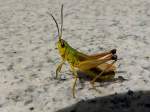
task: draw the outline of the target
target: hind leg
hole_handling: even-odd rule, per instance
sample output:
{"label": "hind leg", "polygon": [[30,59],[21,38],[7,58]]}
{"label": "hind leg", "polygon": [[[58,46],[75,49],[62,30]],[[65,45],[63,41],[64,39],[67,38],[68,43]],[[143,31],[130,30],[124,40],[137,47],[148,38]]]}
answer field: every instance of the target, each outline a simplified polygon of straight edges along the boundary
{"label": "hind leg", "polygon": [[[111,66],[106,67],[99,75],[95,76],[93,80],[91,82],[92,87],[95,88],[95,85],[94,84],[96,80],[100,78],[100,79],[104,78],[103,79],[107,80],[111,78],[112,78],[113,75],[108,74],[110,75],[105,75],[105,76],[102,74],[106,73],[107,70],[111,68],[116,61],[117,60],[114,61],[110,64]],[[102,75],[103,75],[103,76],[102,77]]]}

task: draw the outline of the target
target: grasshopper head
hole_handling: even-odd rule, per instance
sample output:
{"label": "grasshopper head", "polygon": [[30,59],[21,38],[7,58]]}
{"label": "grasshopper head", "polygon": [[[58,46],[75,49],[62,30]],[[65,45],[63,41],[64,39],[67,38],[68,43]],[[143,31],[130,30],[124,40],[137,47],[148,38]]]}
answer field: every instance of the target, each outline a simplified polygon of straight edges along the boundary
{"label": "grasshopper head", "polygon": [[61,28],[59,31],[59,27],[57,22],[55,18],[52,14],[50,14],[52,17],[55,23],[57,28],[58,34],[59,39],[57,43],[57,47],[61,56],[64,57],[65,57],[65,52],[68,45],[66,41],[62,39],[62,35],[63,25],[63,4],[61,7]]}
{"label": "grasshopper head", "polygon": [[66,49],[68,48],[68,44],[65,40],[61,39],[57,42],[57,47],[61,56],[64,58],[65,57]]}

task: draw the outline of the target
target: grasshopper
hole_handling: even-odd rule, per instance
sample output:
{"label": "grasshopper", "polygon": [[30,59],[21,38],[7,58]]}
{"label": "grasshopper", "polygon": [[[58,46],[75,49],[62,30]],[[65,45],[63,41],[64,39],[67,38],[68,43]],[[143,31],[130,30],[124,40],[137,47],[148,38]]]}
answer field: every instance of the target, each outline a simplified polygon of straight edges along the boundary
{"label": "grasshopper", "polygon": [[56,70],[56,78],[58,78],[58,73],[60,72],[63,65],[66,61],[69,63],[71,70],[73,73],[75,79],[73,84],[72,91],[73,97],[75,97],[75,88],[78,77],[77,71],[76,68],[80,71],[81,71],[86,74],[92,78],[91,83],[93,88],[95,88],[94,83],[97,79],[104,80],[106,81],[109,80],[113,79],[115,75],[115,72],[116,68],[114,64],[117,60],[116,49],[113,49],[107,52],[100,53],[96,54],[88,55],[79,51],[78,51],[72,47],[63,39],[62,40],[63,22],[63,4],[61,7],[61,27],[59,30],[59,26],[55,18],[52,14],[50,14],[56,25],[58,33],[58,38],[57,47],[59,51],[59,53],[62,59],[61,63],[58,66]]}

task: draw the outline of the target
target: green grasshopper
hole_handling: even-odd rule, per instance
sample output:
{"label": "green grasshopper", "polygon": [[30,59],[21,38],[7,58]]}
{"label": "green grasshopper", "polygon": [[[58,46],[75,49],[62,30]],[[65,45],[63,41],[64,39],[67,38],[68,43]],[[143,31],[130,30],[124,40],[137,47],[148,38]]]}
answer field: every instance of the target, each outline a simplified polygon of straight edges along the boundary
{"label": "green grasshopper", "polygon": [[[75,88],[78,77],[78,76],[76,68],[80,71],[81,71],[86,74],[92,78],[91,83],[93,87],[94,88],[95,88],[94,83],[97,79],[108,81],[106,80],[110,80],[114,78],[115,74],[116,66],[115,68],[114,64],[117,60],[116,49],[111,50],[107,52],[100,53],[91,55],[88,55],[78,51],[70,46],[66,41],[62,39],[63,23],[63,6],[62,4],[61,11],[61,26],[60,30],[57,22],[55,18],[52,14],[50,14],[54,21],[56,25],[58,33],[58,37],[59,39],[57,43],[57,47],[59,51],[60,56],[62,57],[62,61],[61,62],[58,66],[56,70],[56,78],[58,78],[58,73],[60,72],[63,65],[66,61],[70,64],[70,67],[72,71],[75,78],[74,81],[73,85],[72,90],[73,97],[75,97]],[[111,63],[107,63],[110,62],[111,60]]]}

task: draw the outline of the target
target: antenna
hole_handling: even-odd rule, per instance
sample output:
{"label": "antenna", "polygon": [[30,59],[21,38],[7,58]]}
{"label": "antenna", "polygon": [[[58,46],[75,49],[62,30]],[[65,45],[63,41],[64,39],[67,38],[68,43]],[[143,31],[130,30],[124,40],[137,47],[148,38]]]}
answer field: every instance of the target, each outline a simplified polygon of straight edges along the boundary
{"label": "antenna", "polygon": [[63,25],[63,5],[62,3],[61,10],[61,28],[60,37],[62,37]]}
{"label": "antenna", "polygon": [[61,39],[60,36],[59,27],[57,22],[55,18],[52,14],[49,13],[53,19],[56,25],[58,33],[59,39]]}

